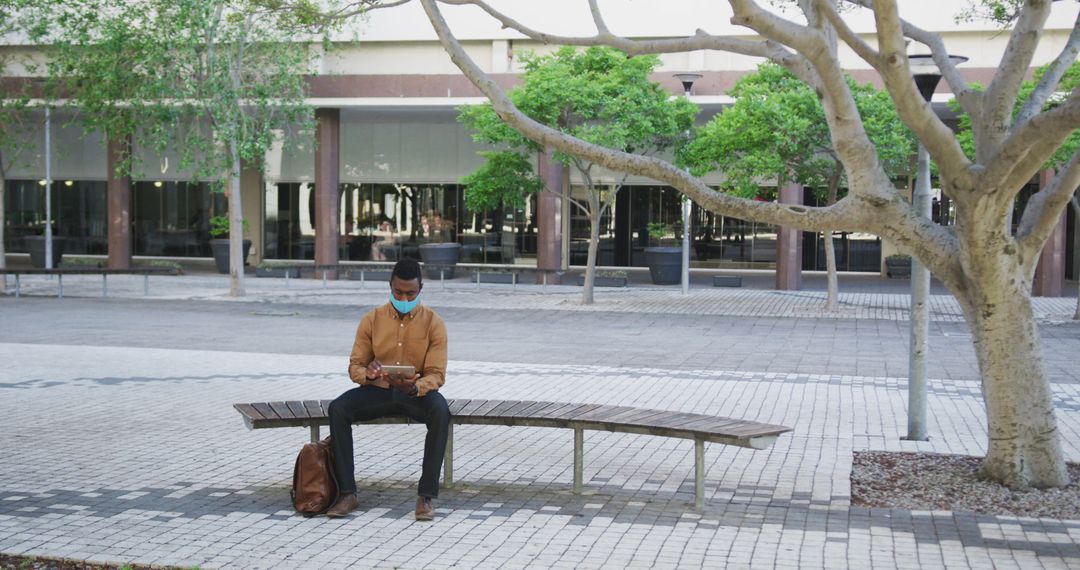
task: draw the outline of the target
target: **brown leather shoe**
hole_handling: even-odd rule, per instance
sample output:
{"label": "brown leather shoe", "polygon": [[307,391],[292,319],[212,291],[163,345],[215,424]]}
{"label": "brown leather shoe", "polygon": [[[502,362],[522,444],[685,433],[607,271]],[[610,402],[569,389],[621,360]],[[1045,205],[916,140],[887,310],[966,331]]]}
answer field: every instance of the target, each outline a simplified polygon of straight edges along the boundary
{"label": "brown leather shoe", "polygon": [[435,511],[430,497],[418,497],[416,502],[415,519],[418,521],[432,521],[435,517]]}
{"label": "brown leather shoe", "polygon": [[340,518],[346,516],[358,507],[359,504],[357,499],[355,493],[348,493],[340,496],[331,508],[326,512],[326,516],[330,518]]}

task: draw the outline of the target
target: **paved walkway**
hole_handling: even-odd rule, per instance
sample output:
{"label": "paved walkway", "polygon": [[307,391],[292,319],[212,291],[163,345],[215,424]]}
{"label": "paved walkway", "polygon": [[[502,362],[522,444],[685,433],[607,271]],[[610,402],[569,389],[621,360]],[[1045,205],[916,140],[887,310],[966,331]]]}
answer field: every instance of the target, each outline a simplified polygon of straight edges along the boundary
{"label": "paved walkway", "polygon": [[[274,329],[305,336],[306,346],[337,341],[346,315],[385,299],[386,286],[267,280],[249,280],[249,297],[228,299],[223,277],[152,278],[149,301],[143,299],[141,279],[109,279],[110,302],[99,302],[100,280],[65,280],[65,300],[51,299],[50,282],[27,282],[29,299],[0,298],[0,322],[18,323],[19,331],[0,331],[0,510],[0,551],[95,560],[224,568],[466,567],[1001,568],[1080,568],[1080,521],[983,516],[962,513],[852,508],[848,478],[854,450],[918,450],[976,455],[984,451],[986,432],[979,385],[970,371],[932,379],[929,415],[931,442],[904,442],[906,380],[900,375],[839,374],[832,364],[815,371],[794,359],[787,370],[732,369],[654,358],[651,366],[602,365],[585,358],[587,350],[567,352],[562,362],[537,363],[524,351],[515,362],[454,358],[445,392],[448,397],[560,399],[729,415],[796,427],[766,451],[707,446],[706,508],[693,511],[693,445],[688,441],[586,431],[585,495],[572,494],[572,433],[556,429],[461,426],[455,432],[455,489],[442,492],[435,523],[414,523],[411,512],[422,444],[422,427],[375,426],[356,429],[361,512],[344,520],[298,518],[287,507],[292,458],[307,435],[306,428],[246,431],[230,404],[241,401],[334,397],[349,385],[343,374],[345,356],[332,350],[290,354],[258,348],[263,331],[252,325],[228,334],[251,346],[244,353],[201,345],[185,327],[136,343],[139,328],[71,341],[70,331],[134,311],[169,328],[169,311],[191,310],[213,327],[227,328],[241,313],[285,316]],[[839,313],[822,314],[820,293],[695,288],[687,298],[674,289],[598,290],[597,305],[581,307],[576,288],[455,284],[427,283],[425,303],[488,325],[488,342],[499,343],[499,335],[529,336],[539,350],[557,338],[586,338],[578,313],[604,312],[638,337],[617,336],[625,351],[646,350],[663,338],[690,345],[699,341],[701,321],[714,315],[748,344],[765,345],[780,323],[872,326],[905,318],[903,295],[870,291],[846,293]],[[1080,383],[1064,380],[1053,386],[1068,459],[1080,462]],[[1036,300],[1036,309],[1059,349],[1080,348],[1080,325],[1066,321],[1076,299]],[[961,331],[954,300],[934,296],[934,318],[943,331]],[[901,335],[881,333],[881,341],[864,349],[898,358],[907,349]]]}

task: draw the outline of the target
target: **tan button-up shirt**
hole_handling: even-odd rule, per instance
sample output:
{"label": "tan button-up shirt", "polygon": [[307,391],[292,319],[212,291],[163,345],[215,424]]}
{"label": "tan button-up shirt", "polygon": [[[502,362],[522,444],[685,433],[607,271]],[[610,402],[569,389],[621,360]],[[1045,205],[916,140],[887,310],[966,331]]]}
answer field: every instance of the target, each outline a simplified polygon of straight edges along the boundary
{"label": "tan button-up shirt", "polygon": [[417,384],[420,397],[444,385],[448,354],[446,329],[443,320],[432,310],[420,304],[402,318],[388,301],[385,305],[373,309],[362,318],[359,324],[350,358],[349,371],[350,378],[357,384],[389,388],[389,384],[381,379],[370,381],[366,378],[368,364],[375,360],[387,365],[411,365],[422,375]]}

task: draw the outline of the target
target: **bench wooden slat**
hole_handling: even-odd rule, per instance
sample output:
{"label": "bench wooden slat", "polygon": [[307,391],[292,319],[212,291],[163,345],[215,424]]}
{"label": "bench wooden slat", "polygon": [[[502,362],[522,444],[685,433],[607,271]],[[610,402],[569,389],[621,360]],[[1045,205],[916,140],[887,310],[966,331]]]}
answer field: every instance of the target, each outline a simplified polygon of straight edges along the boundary
{"label": "bench wooden slat", "polygon": [[322,410],[322,415],[328,418],[329,416],[329,407],[332,400],[328,400],[324,399],[319,401],[321,412]]}
{"label": "bench wooden slat", "polygon": [[253,405],[240,403],[241,404],[234,404],[234,408],[247,418],[254,420],[260,420],[265,418]]}
{"label": "bench wooden slat", "polygon": [[571,420],[575,420],[588,413],[601,407],[600,405],[589,404],[577,409],[567,412],[562,413],[560,419]]}
{"label": "bench wooden slat", "polygon": [[556,403],[546,407],[536,414],[536,417],[543,418],[556,418],[560,417],[560,414],[566,411],[571,411],[583,405],[581,404],[560,403]]}
{"label": "bench wooden slat", "polygon": [[286,404],[292,414],[294,418],[309,418],[310,416],[301,401],[287,401]]}
{"label": "bench wooden slat", "polygon": [[281,401],[274,402],[269,402],[270,406],[279,417],[287,420],[294,419],[294,415],[289,409],[285,402]]}
{"label": "bench wooden slat", "polygon": [[480,416],[487,416],[489,412],[493,410],[497,407],[506,402],[499,400],[487,400],[473,412],[469,415]]}
{"label": "bench wooden slat", "polygon": [[448,402],[448,404],[451,416],[458,415],[464,408],[470,404],[474,400],[466,399],[453,399]]}
{"label": "bench wooden slat", "polygon": [[578,415],[573,419],[576,421],[604,421],[618,415],[630,410],[631,409],[621,406],[603,406],[583,414]]}
{"label": "bench wooden slat", "polygon": [[549,402],[531,402],[530,404],[512,413],[512,417],[529,417],[539,410],[552,404]]}
{"label": "bench wooden slat", "polygon": [[252,406],[262,415],[264,420],[275,420],[280,419],[270,406],[266,403],[253,403]]}
{"label": "bench wooden slat", "polygon": [[458,413],[463,416],[467,416],[474,415],[475,411],[488,402],[488,400],[482,399],[473,399]]}
{"label": "bench wooden slat", "polygon": [[520,401],[504,401],[496,406],[492,409],[484,414],[486,417],[511,417],[511,412],[515,409],[520,408],[524,403]]}
{"label": "bench wooden slat", "polygon": [[315,400],[304,400],[302,403],[309,418],[324,418],[327,416],[322,411],[319,401]]}

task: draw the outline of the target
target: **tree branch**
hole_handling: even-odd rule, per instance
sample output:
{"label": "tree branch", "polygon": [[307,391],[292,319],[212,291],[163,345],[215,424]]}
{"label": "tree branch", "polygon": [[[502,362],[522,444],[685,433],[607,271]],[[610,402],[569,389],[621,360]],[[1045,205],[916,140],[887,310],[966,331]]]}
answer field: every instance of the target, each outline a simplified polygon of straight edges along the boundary
{"label": "tree branch", "polygon": [[1055,91],[1065,73],[1076,60],[1080,49],[1080,13],[1078,13],[1076,21],[1065,46],[1055,60],[1051,63],[1038,84],[1014,120],[1014,126],[1025,123],[1040,112],[1049,98]]}
{"label": "tree branch", "polygon": [[837,32],[839,36],[857,55],[876,69],[880,64],[879,60],[880,54],[858,36],[843,20],[830,0],[818,0],[818,7]]}
{"label": "tree branch", "polygon": [[[936,161],[943,176],[952,179],[958,186],[971,187],[972,178],[968,170],[971,163],[964,153],[952,131],[932,110],[930,105],[917,90],[909,67],[901,21],[895,0],[876,0],[873,4],[882,64],[877,68],[896,107],[898,115],[909,126]],[[951,65],[943,54],[934,52],[935,60],[941,69],[948,69]]]}
{"label": "tree branch", "polygon": [[1018,227],[1016,237],[1021,254],[1018,259],[1033,268],[1038,258],[1038,254],[1059,222],[1061,213],[1074,198],[1074,194],[1080,183],[1080,149],[1077,150],[1063,168],[1059,170],[1050,183],[1031,197],[1028,201]]}
{"label": "tree branch", "polygon": [[589,0],[589,5],[593,20],[599,34],[602,35],[606,35],[610,36],[611,34],[606,24],[603,19],[601,12],[598,5],[597,0]]}
{"label": "tree branch", "polygon": [[1002,142],[997,152],[985,161],[988,166],[979,176],[980,181],[976,186],[998,188],[1002,193],[1001,201],[1009,201],[1018,194],[1022,186],[1049,160],[1062,144],[1080,125],[1080,86],[1078,86],[1064,104],[1036,116],[1021,125]]}
{"label": "tree branch", "polygon": [[699,29],[694,35],[689,37],[651,40],[633,40],[614,35],[602,29],[596,36],[564,36],[545,33],[529,27],[495,9],[483,0],[437,0],[441,3],[451,5],[472,5],[480,8],[506,28],[514,30],[536,41],[546,44],[581,46],[610,46],[632,55],[675,53],[702,50],[716,50],[772,59],[783,59],[793,54],[775,41],[757,41],[711,35]]}
{"label": "tree branch", "polygon": [[1050,13],[1050,0],[1026,0],[1012,31],[1005,51],[998,65],[998,69],[986,91],[984,98],[983,120],[992,129],[1005,131],[1012,120],[1012,115],[1016,102],[1018,92],[1023,82],[1042,35],[1042,29]]}

